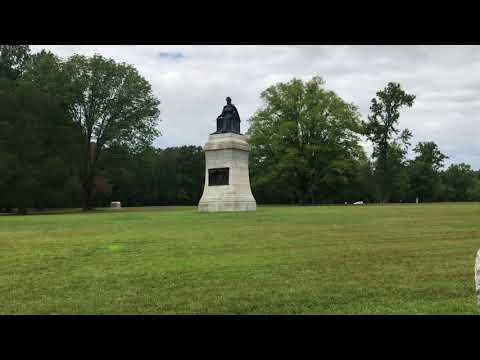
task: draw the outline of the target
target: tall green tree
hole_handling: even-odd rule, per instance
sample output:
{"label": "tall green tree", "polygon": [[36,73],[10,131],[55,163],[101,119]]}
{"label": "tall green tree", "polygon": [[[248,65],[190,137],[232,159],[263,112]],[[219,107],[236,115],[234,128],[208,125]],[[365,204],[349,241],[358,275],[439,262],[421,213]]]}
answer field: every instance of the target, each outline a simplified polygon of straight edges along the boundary
{"label": "tall green tree", "polygon": [[[45,79],[44,83],[46,87],[52,85],[52,90],[61,95],[70,117],[77,127],[79,132],[80,149],[78,158],[79,172],[83,190],[83,208],[87,210],[92,207],[94,184],[98,162],[104,149],[116,144],[135,149],[139,149],[150,144],[159,133],[156,127],[158,122],[159,110],[159,102],[153,94],[150,84],[138,72],[133,66],[123,63],[117,63],[113,60],[97,55],[90,57],[75,55],[60,64],[60,74],[53,73]],[[45,67],[55,61],[43,61]]]}
{"label": "tall green tree", "polygon": [[0,50],[0,201],[0,207],[17,208],[19,213],[25,214],[30,207],[54,206],[60,203],[71,206],[76,186],[70,160],[74,155],[72,144],[73,127],[57,98],[47,92],[27,75],[35,56],[30,54],[29,46],[18,45],[1,45]]}
{"label": "tall green tree", "polygon": [[441,174],[444,187],[444,199],[450,201],[469,201],[469,193],[476,184],[476,174],[469,164],[461,163],[459,164],[452,164]]}
{"label": "tall green tree", "polygon": [[449,158],[442,153],[434,142],[430,141],[431,142],[419,142],[413,150],[418,155],[408,164],[411,191],[414,197],[418,197],[422,201],[433,201],[437,196],[441,186],[440,170],[443,166],[444,160]]}
{"label": "tall green tree", "polygon": [[30,58],[30,49],[28,45],[0,45],[0,78],[12,80],[16,80],[23,72]]}
{"label": "tall green tree", "polygon": [[[410,107],[414,104],[415,95],[407,94],[398,83],[389,82],[384,89],[377,92],[376,97],[371,100],[370,113],[368,120],[365,124],[365,132],[368,138],[373,144],[373,156],[376,160],[375,171],[379,187],[380,199],[385,202],[389,200],[393,190],[390,178],[395,175],[394,172],[395,167],[389,156],[392,146],[397,147],[402,143],[404,147],[409,145],[408,141],[412,137],[412,133],[407,129],[400,132],[398,126],[398,122],[400,115],[400,109],[405,106]],[[392,151],[397,155],[399,153]]]}
{"label": "tall green tree", "polygon": [[[408,161],[406,157],[408,146],[401,141],[393,141],[389,147],[387,156],[389,160],[388,170],[388,181],[389,185],[388,192],[388,197],[389,201],[399,202],[403,202],[407,200],[410,186],[408,172]],[[377,186],[377,192],[380,191],[376,198],[381,200],[383,197],[382,188]],[[378,181],[378,175],[375,174],[373,181]]]}
{"label": "tall green tree", "polygon": [[305,82],[296,78],[286,83],[279,83],[268,88],[260,94],[264,104],[250,120],[250,127],[248,131],[249,141],[251,145],[251,169],[254,192],[258,189],[273,188],[283,188],[291,201],[303,203],[324,200],[327,195],[344,190],[348,187],[353,176],[355,162],[364,155],[363,150],[359,143],[360,121],[357,107],[346,102],[333,92],[324,88],[324,82],[319,76]]}
{"label": "tall green tree", "polygon": [[53,205],[57,202],[65,200],[65,195],[71,190],[73,171],[69,161],[73,155],[69,140],[73,132],[73,128],[55,99],[45,93],[33,83],[23,80],[12,81],[0,79],[0,195],[1,207],[11,208],[16,207],[19,214],[26,214],[28,208],[34,207],[39,208]]}

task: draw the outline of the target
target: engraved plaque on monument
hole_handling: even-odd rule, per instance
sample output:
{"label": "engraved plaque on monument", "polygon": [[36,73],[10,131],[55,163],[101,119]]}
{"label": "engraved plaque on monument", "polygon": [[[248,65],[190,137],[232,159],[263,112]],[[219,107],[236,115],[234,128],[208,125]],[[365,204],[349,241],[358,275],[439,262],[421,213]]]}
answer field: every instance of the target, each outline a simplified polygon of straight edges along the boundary
{"label": "engraved plaque on monument", "polygon": [[208,171],[209,175],[208,180],[209,178],[209,186],[215,186],[228,185],[229,183],[229,168],[220,168],[218,169],[209,169]]}
{"label": "engraved plaque on monument", "polygon": [[206,166],[205,182],[203,194],[197,209],[202,212],[237,211],[256,211],[256,202],[252,194],[250,186],[248,165],[249,155],[249,146],[246,140],[246,136],[240,133],[240,117],[237,108],[231,102],[231,98],[227,97],[227,102],[217,120],[217,131],[209,135],[209,139],[204,148],[205,152]]}

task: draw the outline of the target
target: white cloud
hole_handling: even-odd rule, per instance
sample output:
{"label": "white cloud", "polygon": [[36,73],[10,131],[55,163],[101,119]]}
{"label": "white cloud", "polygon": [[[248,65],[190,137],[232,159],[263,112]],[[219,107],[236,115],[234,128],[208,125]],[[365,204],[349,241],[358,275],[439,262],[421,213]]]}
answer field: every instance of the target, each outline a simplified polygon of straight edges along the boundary
{"label": "white cloud", "polygon": [[278,81],[287,81],[294,77],[307,79],[320,74],[326,81],[326,87],[334,91],[345,100],[357,104],[363,116],[367,116],[371,98],[390,81],[400,82],[405,91],[417,95],[414,106],[401,111],[400,126],[412,130],[414,135],[412,145],[419,141],[435,141],[443,152],[450,156],[449,162],[468,162],[476,169],[480,168],[480,125],[478,119],[480,108],[480,46],[226,46],[78,46],[31,46],[32,50],[48,49],[62,57],[67,57],[76,53],[90,55],[95,53],[134,65],[145,78],[151,83],[155,93],[161,101],[161,119],[160,128],[163,134],[155,143],[162,147],[187,144],[203,145],[215,127],[215,120],[225,101],[225,96],[230,96],[240,112],[243,132],[248,126],[246,121],[260,105],[259,92]]}

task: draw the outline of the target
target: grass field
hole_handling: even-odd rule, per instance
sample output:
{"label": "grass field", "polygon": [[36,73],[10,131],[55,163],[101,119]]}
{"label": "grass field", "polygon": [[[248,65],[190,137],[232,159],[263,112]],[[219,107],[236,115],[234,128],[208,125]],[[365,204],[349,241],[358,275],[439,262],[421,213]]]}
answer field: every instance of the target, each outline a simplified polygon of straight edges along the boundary
{"label": "grass field", "polygon": [[77,213],[23,216],[0,216],[0,314],[386,314],[476,314],[473,268],[476,250],[480,247],[480,203],[465,204],[435,204],[375,206],[259,207],[256,213],[197,213],[195,207],[125,208],[121,210],[105,210],[87,214]]}

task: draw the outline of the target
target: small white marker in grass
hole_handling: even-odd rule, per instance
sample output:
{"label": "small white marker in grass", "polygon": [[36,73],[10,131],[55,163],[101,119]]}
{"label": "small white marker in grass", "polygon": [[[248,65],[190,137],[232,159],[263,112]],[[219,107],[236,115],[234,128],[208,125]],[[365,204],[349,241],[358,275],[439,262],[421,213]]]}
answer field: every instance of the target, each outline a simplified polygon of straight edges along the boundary
{"label": "small white marker in grass", "polygon": [[121,207],[121,202],[117,201],[113,201],[110,203],[110,207],[114,209],[120,209]]}

